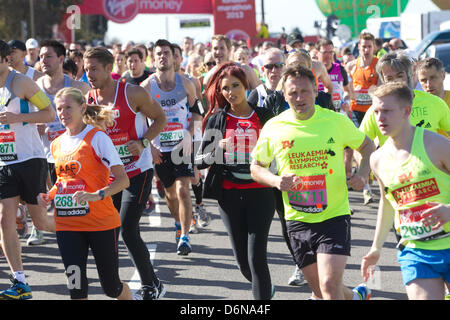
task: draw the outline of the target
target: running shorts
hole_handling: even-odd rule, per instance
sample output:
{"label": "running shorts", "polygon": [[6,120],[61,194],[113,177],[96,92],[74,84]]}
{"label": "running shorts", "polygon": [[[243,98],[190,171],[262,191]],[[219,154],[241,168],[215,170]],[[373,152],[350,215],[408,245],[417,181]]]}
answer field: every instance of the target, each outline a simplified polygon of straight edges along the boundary
{"label": "running shorts", "polygon": [[37,196],[41,193],[47,193],[46,180],[48,172],[47,160],[42,158],[35,158],[26,161],[9,165],[0,166],[0,200],[19,196],[21,200],[25,201],[28,204],[37,205]]}
{"label": "running shorts", "polygon": [[398,252],[398,260],[400,264],[402,274],[403,282],[405,286],[412,281],[416,279],[424,279],[443,278],[448,283],[450,283],[450,249],[442,250],[429,250],[408,248],[404,248],[403,250]]}
{"label": "running shorts", "polygon": [[154,168],[158,177],[162,183],[165,188],[172,186],[176,179],[180,177],[194,177],[194,171],[192,163],[188,163],[174,164],[171,158],[172,152],[162,152],[162,164],[155,164]]}
{"label": "running shorts", "polygon": [[350,256],[351,242],[351,238],[350,231],[351,227],[350,220],[350,215],[343,215],[318,223],[306,223],[298,221],[287,220],[287,230],[292,249],[294,253],[294,260],[300,269],[317,262],[317,253],[333,254]]}

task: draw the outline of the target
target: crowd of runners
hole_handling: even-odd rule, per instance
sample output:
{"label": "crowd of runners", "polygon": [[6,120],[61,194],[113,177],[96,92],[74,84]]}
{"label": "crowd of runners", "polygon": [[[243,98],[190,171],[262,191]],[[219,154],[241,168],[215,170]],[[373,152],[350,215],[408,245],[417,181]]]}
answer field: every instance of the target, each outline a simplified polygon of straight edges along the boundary
{"label": "crowd of runners", "polygon": [[[284,239],[292,257],[292,276],[285,280],[292,286],[309,285],[312,299],[369,300],[372,291],[363,283],[349,289],[342,283],[351,244],[351,203],[348,196],[349,188],[363,193],[364,205],[374,202],[371,186],[376,180],[381,194],[373,244],[361,261],[361,274],[365,281],[370,279],[386,239],[393,226],[398,242],[398,262],[408,298],[442,300],[448,295],[450,276],[450,92],[444,90],[445,69],[442,62],[435,58],[419,59],[397,39],[384,43],[369,33],[361,32],[356,53],[349,48],[336,48],[330,39],[320,39],[315,43],[305,43],[301,34],[291,33],[284,44],[265,41],[252,48],[245,41],[232,41],[223,35],[214,35],[208,43],[198,43],[186,36],[180,45],[163,39],[143,44],[127,43],[108,46],[90,46],[83,43],[63,43],[56,40],[0,40],[0,263],[9,265],[12,285],[0,292],[0,299],[31,299],[32,292],[22,260],[21,239],[27,237],[26,245],[45,245],[46,232],[55,233],[60,254],[68,278],[75,266],[80,275],[80,286],[67,288],[72,299],[88,299],[87,263],[89,248],[93,254],[101,286],[108,297],[122,299],[157,300],[164,296],[166,288],[154,269],[139,227],[141,216],[155,209],[155,200],[151,193],[153,182],[174,219],[174,239],[177,256],[196,254],[190,235],[209,225],[212,217],[203,204],[203,199],[215,199],[227,231],[238,269],[251,284],[254,300],[268,300],[275,295],[267,260],[268,235],[275,211],[279,218]],[[118,241],[123,241],[140,278],[141,287],[135,294],[119,276]]]}

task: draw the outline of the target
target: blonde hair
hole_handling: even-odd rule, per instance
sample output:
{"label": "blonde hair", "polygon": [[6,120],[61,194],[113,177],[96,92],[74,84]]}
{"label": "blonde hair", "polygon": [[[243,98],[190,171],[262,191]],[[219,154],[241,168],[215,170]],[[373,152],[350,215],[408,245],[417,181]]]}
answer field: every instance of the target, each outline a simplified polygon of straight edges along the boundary
{"label": "blonde hair", "polygon": [[373,97],[381,98],[387,96],[392,96],[396,97],[400,102],[401,100],[400,106],[411,106],[413,102],[414,96],[413,92],[410,87],[402,82],[390,82],[381,85],[377,87],[369,92]]}
{"label": "blonde hair", "polygon": [[56,92],[55,99],[67,96],[71,97],[75,103],[81,105],[86,103],[86,108],[85,112],[83,116],[83,122],[86,124],[91,125],[100,129],[105,130],[107,126],[112,126],[113,124],[114,115],[113,111],[103,106],[97,105],[87,104],[85,98],[83,94],[79,89],[71,87],[66,87]]}
{"label": "blonde hair", "polygon": [[310,56],[307,52],[302,50],[298,50],[291,53],[289,55],[286,60],[286,64],[288,65],[293,63],[289,62],[297,58],[304,60],[307,64],[302,66],[310,69],[311,71],[312,67],[312,60]]}

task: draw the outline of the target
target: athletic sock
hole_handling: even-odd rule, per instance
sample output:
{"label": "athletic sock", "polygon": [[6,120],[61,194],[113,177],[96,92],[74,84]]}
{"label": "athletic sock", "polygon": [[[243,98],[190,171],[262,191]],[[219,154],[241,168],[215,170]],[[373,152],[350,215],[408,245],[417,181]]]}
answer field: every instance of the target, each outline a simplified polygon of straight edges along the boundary
{"label": "athletic sock", "polygon": [[24,271],[17,271],[15,272],[14,273],[14,278],[20,282],[24,283],[25,285],[26,283],[26,279]]}

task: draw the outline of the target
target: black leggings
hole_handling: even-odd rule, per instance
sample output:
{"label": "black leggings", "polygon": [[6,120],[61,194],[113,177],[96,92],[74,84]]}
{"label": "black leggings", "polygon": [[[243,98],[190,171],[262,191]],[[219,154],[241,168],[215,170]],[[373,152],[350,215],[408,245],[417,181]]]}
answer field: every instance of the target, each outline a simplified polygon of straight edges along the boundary
{"label": "black leggings", "polygon": [[151,190],[151,183],[154,171],[150,169],[130,179],[130,186],[121,192],[114,195],[113,198],[114,205],[120,213],[122,225],[121,228],[121,234],[133,263],[139,274],[142,285],[152,285],[158,283],[153,267],[150,260],[150,255],[146,245],[140,235],[140,230],[139,223]]}
{"label": "black leggings", "polygon": [[276,211],[279,217],[281,225],[282,231],[283,236],[287,245],[289,251],[295,263],[293,248],[292,250],[292,248],[287,230],[287,227],[285,218],[285,214],[284,205],[282,197],[282,193],[279,189],[275,188],[273,190],[275,196],[276,206]]}
{"label": "black leggings", "polygon": [[109,297],[116,298],[122,293],[123,285],[119,277],[118,251],[117,242],[120,227],[108,230],[88,232],[78,231],[57,231],[56,234],[58,245],[68,279],[68,286],[70,293],[71,299],[83,299],[88,297],[88,282],[86,272],[87,260],[89,248],[91,248],[96,264],[101,285],[105,293]]}
{"label": "black leggings", "polygon": [[275,209],[275,205],[273,191],[271,188],[261,188],[257,189],[237,189],[223,190],[223,198],[219,202],[219,210],[223,221],[228,232],[235,257],[239,268],[244,277],[252,283],[252,291],[254,299],[259,300],[265,300],[270,299],[272,290],[270,273],[267,261],[267,244],[269,232]]}

